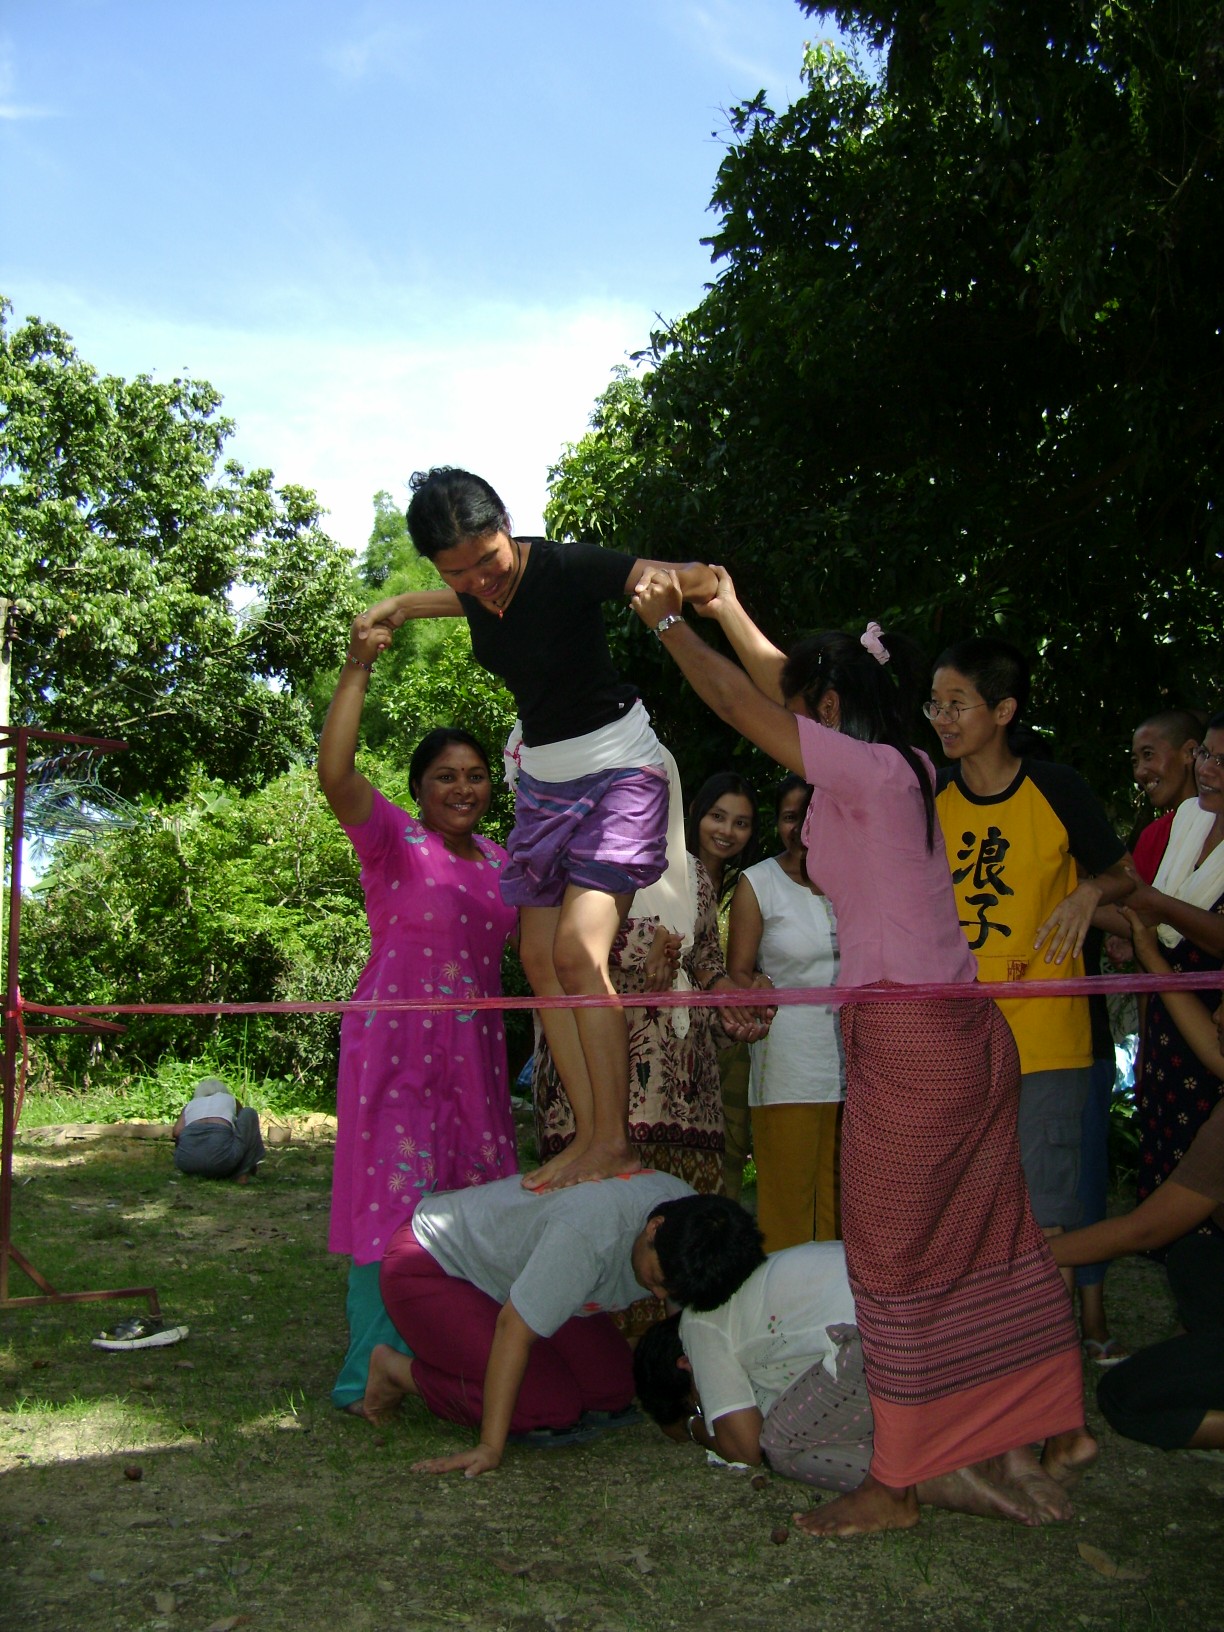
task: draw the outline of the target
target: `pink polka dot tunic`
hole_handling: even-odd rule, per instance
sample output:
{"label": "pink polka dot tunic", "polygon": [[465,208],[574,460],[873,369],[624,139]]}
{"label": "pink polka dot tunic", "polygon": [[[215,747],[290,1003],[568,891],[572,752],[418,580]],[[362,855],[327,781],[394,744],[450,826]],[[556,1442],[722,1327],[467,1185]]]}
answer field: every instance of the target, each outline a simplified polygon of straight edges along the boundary
{"label": "pink polka dot tunic", "polygon": [[[374,1010],[344,1015],[336,1102],[338,1123],[328,1248],[364,1264],[381,1260],[387,1243],[424,1194],[489,1182],[517,1171],[502,1014],[451,1009],[443,1012]],[[492,841],[476,836],[482,859],[465,861],[448,851],[439,837],[375,791],[370,820],[345,829],[360,859],[372,948],[354,998],[458,998],[500,994],[500,958],[517,916],[501,899],[500,876],[507,853]]]}

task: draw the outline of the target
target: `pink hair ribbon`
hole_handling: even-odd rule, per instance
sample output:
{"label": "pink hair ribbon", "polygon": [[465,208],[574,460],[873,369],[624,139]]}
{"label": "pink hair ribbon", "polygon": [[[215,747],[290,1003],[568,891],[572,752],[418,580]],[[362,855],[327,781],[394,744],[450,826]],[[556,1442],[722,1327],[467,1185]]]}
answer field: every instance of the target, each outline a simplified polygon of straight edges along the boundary
{"label": "pink hair ribbon", "polygon": [[860,638],[860,643],[875,659],[879,664],[886,664],[889,660],[889,654],[881,640],[881,628],[878,622],[872,621],[867,626]]}

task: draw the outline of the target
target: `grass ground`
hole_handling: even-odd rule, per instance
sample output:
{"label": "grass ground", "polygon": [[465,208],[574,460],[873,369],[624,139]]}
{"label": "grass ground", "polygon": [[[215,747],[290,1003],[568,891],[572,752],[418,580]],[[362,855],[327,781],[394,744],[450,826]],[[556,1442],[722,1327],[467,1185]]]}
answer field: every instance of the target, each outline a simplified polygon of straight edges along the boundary
{"label": "grass ground", "polygon": [[[191,1328],[179,1347],[112,1355],[90,1348],[89,1337],[129,1309],[113,1304],[21,1308],[0,1313],[0,1626],[31,1632],[206,1632],[401,1632],[460,1627],[519,1632],[659,1632],[664,1629],[893,1628],[1208,1632],[1224,1627],[1224,1461],[1165,1455],[1114,1437],[1092,1413],[1103,1456],[1076,1496],[1076,1520],[1035,1531],[934,1512],[913,1532],[847,1543],[771,1539],[809,1499],[802,1487],[720,1471],[642,1424],[584,1448],[510,1454],[498,1473],[473,1482],[412,1475],[412,1460],[471,1440],[410,1404],[385,1432],[333,1411],[326,1396],[344,1344],[344,1267],[325,1253],[331,1151],[326,1144],[275,1146],[258,1180],[246,1188],[176,1176],[166,1142],[109,1140],[50,1146],[30,1140],[18,1147],[15,1243],[63,1291],[154,1280],[168,1318]],[[1159,1272],[1132,1260],[1110,1272],[1110,1302],[1119,1335],[1135,1344],[1167,1335],[1172,1315]]]}

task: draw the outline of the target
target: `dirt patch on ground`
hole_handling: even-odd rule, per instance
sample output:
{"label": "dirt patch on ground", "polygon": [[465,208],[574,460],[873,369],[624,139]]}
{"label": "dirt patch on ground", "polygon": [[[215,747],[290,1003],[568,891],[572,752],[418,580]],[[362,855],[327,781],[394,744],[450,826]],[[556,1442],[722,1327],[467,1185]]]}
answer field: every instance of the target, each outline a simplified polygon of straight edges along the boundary
{"label": "dirt patch on ground", "polygon": [[[586,1447],[510,1455],[498,1473],[475,1481],[414,1476],[412,1460],[471,1440],[411,1407],[385,1432],[333,1411],[326,1397],[344,1345],[344,1266],[325,1254],[330,1152],[317,1142],[274,1146],[259,1180],[244,1188],[180,1178],[157,1141],[109,1139],[19,1148],[14,1241],[63,1290],[156,1282],[166,1316],[191,1328],[177,1347],[115,1355],[91,1349],[89,1337],[133,1306],[105,1304],[16,1308],[0,1314],[0,1624],[41,1632],[240,1627],[277,1632],[408,1632],[464,1626],[520,1632],[813,1629],[1147,1629],[1224,1629],[1224,1459],[1162,1454],[1114,1437],[1092,1410],[1102,1459],[1078,1490],[1073,1522],[1036,1531],[932,1512],[914,1532],[851,1543],[813,1542],[794,1534],[789,1517],[809,1500],[803,1487],[719,1470],[641,1424]],[[1172,1315],[1159,1270],[1132,1260],[1111,1271],[1109,1290],[1118,1335],[1135,1344],[1167,1335]]]}

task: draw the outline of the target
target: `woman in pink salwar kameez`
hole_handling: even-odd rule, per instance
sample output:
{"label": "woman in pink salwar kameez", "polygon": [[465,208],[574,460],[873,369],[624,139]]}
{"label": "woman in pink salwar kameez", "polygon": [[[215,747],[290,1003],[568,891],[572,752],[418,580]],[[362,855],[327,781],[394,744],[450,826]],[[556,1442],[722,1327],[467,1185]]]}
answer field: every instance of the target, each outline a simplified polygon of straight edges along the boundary
{"label": "woman in pink salwar kameez", "polygon": [[[405,1350],[381,1303],[377,1274],[386,1244],[425,1194],[483,1184],[518,1171],[503,1026],[499,1011],[441,1010],[347,1012],[342,1023],[329,1250],[352,1258],[347,1301],[351,1345],[331,1396],[336,1405],[360,1415],[371,1349],[380,1342]],[[409,782],[419,818],[387,801],[354,766],[357,732],[370,671],[372,640],[351,645],[321,738],[318,765],[322,790],[359,856],[371,937],[371,954],[354,993],[355,999],[457,999],[500,994],[501,954],[516,925],[516,912],[502,901],[499,879],[506,852],[474,830],[490,805],[490,778],[486,750],[464,731],[439,728],[420,742],[410,765]]]}

